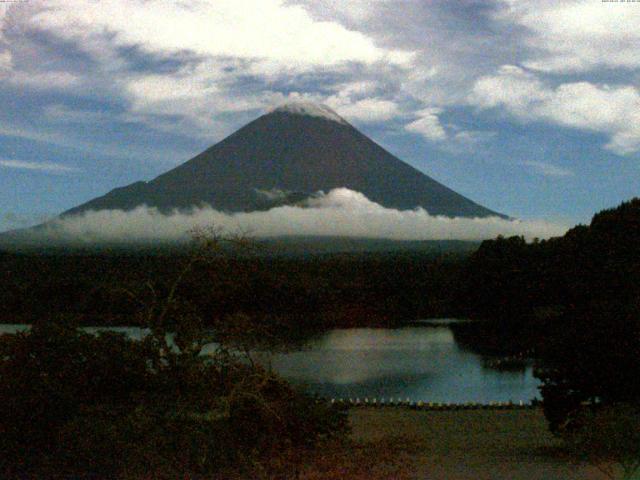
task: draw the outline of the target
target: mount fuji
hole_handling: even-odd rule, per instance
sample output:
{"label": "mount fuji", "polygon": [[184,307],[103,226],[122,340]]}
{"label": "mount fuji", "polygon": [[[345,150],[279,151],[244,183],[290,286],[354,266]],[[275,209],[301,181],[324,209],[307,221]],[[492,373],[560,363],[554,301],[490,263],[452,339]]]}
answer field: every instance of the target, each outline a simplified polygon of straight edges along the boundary
{"label": "mount fuji", "polygon": [[258,118],[190,160],[148,182],[140,181],[111,191],[63,213],[63,217],[92,210],[132,210],[141,205],[157,208],[161,211],[172,211],[207,205],[217,210],[231,212],[266,210],[279,205],[299,204],[321,191],[344,188],[362,193],[369,199],[387,208],[406,210],[422,207],[430,214],[451,217],[472,217],[505,216],[490,210],[457,193],[397,158],[360,132],[327,106],[302,102],[295,102],[283,105]]}

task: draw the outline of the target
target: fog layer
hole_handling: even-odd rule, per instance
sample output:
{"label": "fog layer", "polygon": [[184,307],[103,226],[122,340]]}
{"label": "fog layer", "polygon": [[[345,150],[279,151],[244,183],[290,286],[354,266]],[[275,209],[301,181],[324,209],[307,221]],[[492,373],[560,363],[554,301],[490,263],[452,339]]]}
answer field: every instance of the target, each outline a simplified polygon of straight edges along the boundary
{"label": "fog layer", "polygon": [[194,208],[189,211],[175,211],[168,214],[146,206],[141,206],[131,211],[111,210],[91,211],[78,215],[55,219],[31,236],[54,241],[65,241],[91,243],[116,242],[181,241],[189,238],[189,231],[196,227],[214,226],[225,232],[239,232],[254,237],[299,236],[335,236],[403,240],[480,240],[501,236],[522,235],[529,239],[536,237],[545,238],[564,234],[568,226],[535,220],[507,220],[496,217],[484,218],[451,218],[431,215],[422,208],[401,211],[384,207],[368,199],[361,193],[344,188],[338,188],[325,193],[321,192],[294,206],[281,206],[265,211],[234,213],[221,212],[209,207]]}

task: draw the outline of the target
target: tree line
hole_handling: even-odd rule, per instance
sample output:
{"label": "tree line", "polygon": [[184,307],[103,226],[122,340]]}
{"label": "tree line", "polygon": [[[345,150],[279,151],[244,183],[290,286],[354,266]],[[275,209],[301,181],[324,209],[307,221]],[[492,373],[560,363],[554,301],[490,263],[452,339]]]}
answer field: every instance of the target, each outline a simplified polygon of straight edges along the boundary
{"label": "tree line", "polygon": [[[461,258],[459,254],[437,255],[414,252],[278,256],[260,252],[235,256],[231,262],[225,255],[211,261],[218,262],[214,269],[195,266],[179,288],[183,297],[211,324],[226,315],[242,313],[264,323],[276,323],[292,331],[317,331],[335,327],[400,325],[404,321],[445,315]],[[167,296],[172,280],[191,255],[188,251],[151,255],[141,252],[42,254],[6,254],[0,257],[0,323],[34,323],[51,312],[63,312],[88,325],[132,325],[139,305],[133,297]]]}

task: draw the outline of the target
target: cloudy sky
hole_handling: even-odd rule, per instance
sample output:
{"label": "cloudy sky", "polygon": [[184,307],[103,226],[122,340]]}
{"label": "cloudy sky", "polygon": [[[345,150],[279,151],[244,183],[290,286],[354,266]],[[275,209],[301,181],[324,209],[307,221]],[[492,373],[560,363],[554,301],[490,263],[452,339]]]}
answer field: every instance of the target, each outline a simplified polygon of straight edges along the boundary
{"label": "cloudy sky", "polygon": [[120,186],[153,177],[185,161],[269,109],[288,100],[301,99],[325,103],[394,154],[457,191],[490,208],[519,218],[585,223],[594,212],[640,193],[640,3],[587,0],[72,0],[25,0],[0,4],[0,230],[29,225]]}

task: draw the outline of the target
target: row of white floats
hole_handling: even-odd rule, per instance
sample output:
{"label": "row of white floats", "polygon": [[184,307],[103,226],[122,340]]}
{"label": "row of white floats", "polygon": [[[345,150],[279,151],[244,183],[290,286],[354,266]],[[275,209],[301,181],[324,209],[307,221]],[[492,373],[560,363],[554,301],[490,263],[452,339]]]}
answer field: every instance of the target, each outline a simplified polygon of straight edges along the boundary
{"label": "row of white floats", "polygon": [[476,409],[525,409],[534,408],[540,403],[536,401],[528,402],[520,401],[516,403],[512,401],[506,402],[499,402],[479,403],[475,402],[459,403],[439,403],[419,401],[413,401],[408,398],[404,399],[398,398],[380,399],[374,398],[370,399],[350,398],[346,399],[340,398],[332,398],[329,403],[337,405],[356,407],[404,407],[422,410],[453,410]]}

